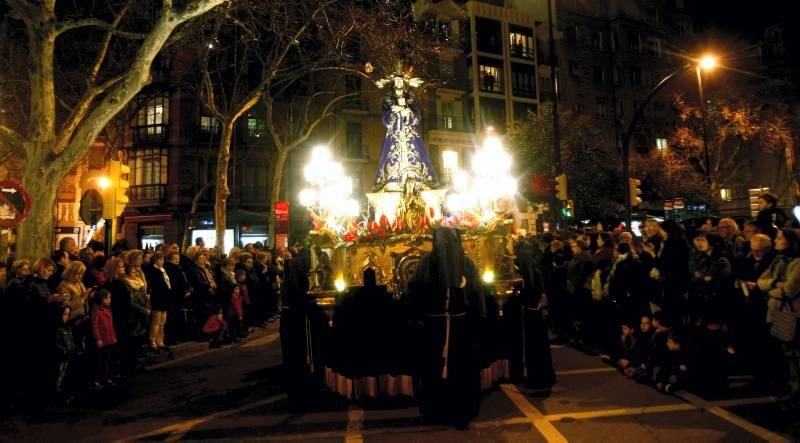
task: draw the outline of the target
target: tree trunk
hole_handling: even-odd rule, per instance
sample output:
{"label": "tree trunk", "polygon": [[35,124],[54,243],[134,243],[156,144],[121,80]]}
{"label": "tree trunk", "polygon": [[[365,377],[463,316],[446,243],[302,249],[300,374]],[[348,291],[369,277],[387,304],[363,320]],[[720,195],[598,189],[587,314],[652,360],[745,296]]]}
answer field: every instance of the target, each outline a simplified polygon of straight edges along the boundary
{"label": "tree trunk", "polygon": [[53,244],[55,212],[54,208],[58,187],[62,177],[52,175],[43,177],[26,172],[23,181],[23,185],[30,195],[31,201],[31,208],[27,217],[17,229],[16,258],[25,258],[33,260],[50,256]]}
{"label": "tree trunk", "polygon": [[269,224],[268,242],[272,247],[276,247],[275,238],[274,207],[275,202],[279,201],[280,197],[282,180],[284,168],[289,152],[290,151],[278,148],[275,156],[274,157],[274,169],[272,179],[271,200],[268,204],[269,209],[272,214],[272,219]]}
{"label": "tree trunk", "polygon": [[215,216],[216,238],[216,248],[220,251],[224,251],[224,236],[227,225],[227,199],[230,194],[230,190],[228,186],[228,169],[230,157],[230,149],[233,132],[233,122],[226,122],[223,126],[218,148],[217,176],[215,198]]}
{"label": "tree trunk", "polygon": [[184,225],[184,229],[180,248],[184,253],[190,245],[189,231],[190,225],[197,211],[199,204],[199,202],[203,195],[208,189],[212,184],[209,180],[203,186],[195,195],[193,199],[191,208],[189,213],[186,218]]}

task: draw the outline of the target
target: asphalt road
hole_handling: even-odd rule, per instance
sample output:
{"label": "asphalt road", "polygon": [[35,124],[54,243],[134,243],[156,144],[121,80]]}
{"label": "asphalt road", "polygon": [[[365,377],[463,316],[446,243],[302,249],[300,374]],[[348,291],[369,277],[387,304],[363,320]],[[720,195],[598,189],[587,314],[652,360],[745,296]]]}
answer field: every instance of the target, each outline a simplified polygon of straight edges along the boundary
{"label": "asphalt road", "polygon": [[[782,411],[772,398],[740,388],[723,399],[704,399],[689,393],[665,395],[625,378],[603,363],[600,356],[588,354],[567,346],[554,346],[553,355],[559,379],[552,392],[532,392],[512,384],[502,384],[484,396],[480,415],[466,431],[425,424],[412,401],[354,406],[331,394],[323,396],[313,412],[296,415],[288,411],[281,387],[281,363],[279,338],[274,325],[257,338],[241,345],[162,365],[137,377],[130,386],[98,392],[68,407],[49,407],[38,413],[18,414],[0,419],[0,440],[50,441],[209,440],[345,441],[416,442],[536,442],[543,441],[686,442],[783,441],[800,440],[800,414]],[[746,383],[732,380],[738,386]]]}

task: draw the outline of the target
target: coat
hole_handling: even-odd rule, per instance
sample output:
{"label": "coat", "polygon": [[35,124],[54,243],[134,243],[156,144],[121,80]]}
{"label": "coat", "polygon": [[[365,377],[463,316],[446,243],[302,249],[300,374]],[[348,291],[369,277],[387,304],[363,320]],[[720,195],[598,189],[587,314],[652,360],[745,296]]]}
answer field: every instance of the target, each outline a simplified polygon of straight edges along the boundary
{"label": "coat", "polygon": [[[784,300],[785,299],[791,300],[795,312],[800,312],[800,303],[795,302],[800,295],[800,257],[789,257],[779,254],[773,261],[768,269],[759,278],[757,283],[760,290],[768,294],[767,309],[767,322],[771,323],[774,312],[780,310]],[[783,283],[783,289],[777,286],[778,283]]]}
{"label": "coat", "polygon": [[128,332],[130,336],[141,336],[147,334],[149,323],[149,312],[151,308],[149,298],[146,292],[146,283],[136,278],[127,278],[123,280],[130,292],[129,330]]}
{"label": "coat", "polygon": [[70,359],[75,352],[75,344],[71,328],[62,324],[56,328],[55,343],[56,359],[59,361],[66,361]]}
{"label": "coat", "polygon": [[166,311],[170,309],[173,304],[171,288],[171,281],[169,281],[165,270],[158,268],[154,265],[149,265],[144,269],[150,291],[150,302],[153,310],[162,311]]}
{"label": "coat", "polygon": [[93,305],[91,313],[91,322],[93,335],[94,339],[102,341],[102,347],[110,346],[117,343],[117,339],[115,329],[113,323],[113,318],[111,308],[95,304]]}
{"label": "coat", "polygon": [[222,329],[227,329],[227,324],[225,320],[218,318],[216,314],[209,317],[206,321],[202,329],[204,334],[213,334],[217,332]]}
{"label": "coat", "polygon": [[57,292],[64,295],[64,303],[71,308],[70,316],[70,320],[87,315],[86,305],[88,296],[88,291],[82,282],[73,283],[62,281],[57,288]]}

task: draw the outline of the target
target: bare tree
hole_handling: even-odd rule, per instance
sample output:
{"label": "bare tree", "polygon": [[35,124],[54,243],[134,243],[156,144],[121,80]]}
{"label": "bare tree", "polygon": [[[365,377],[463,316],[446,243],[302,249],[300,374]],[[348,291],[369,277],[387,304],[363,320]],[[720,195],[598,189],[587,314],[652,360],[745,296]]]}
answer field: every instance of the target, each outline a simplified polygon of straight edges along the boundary
{"label": "bare tree", "polygon": [[[11,149],[22,164],[23,184],[31,195],[32,206],[28,219],[23,222],[18,231],[17,253],[21,257],[39,257],[49,253],[53,229],[53,207],[58,186],[65,175],[83,158],[112,117],[124,109],[151,79],[150,66],[163,47],[179,34],[182,25],[220,5],[227,0],[189,0],[180,2],[181,6],[174,5],[172,0],[142,1],[75,2],[70,5],[57,5],[55,0],[30,1],[24,0],[5,0],[12,16],[24,30],[22,41],[28,52],[28,111],[24,122],[17,126],[0,123],[0,141]],[[83,80],[75,100],[61,100],[63,88],[56,78],[63,65],[69,68],[75,77]],[[70,59],[62,57],[63,37],[74,33],[82,37],[82,47],[78,57]],[[83,64],[74,62],[87,54],[91,55]],[[60,112],[59,105],[68,111]]]}

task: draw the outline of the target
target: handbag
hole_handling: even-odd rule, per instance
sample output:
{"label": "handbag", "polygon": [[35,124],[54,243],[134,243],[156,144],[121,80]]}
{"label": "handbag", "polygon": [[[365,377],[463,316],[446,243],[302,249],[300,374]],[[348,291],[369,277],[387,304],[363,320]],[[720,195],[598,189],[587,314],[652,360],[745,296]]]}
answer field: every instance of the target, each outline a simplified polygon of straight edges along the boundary
{"label": "handbag", "polygon": [[772,314],[772,321],[770,333],[774,338],[786,343],[794,341],[796,330],[796,323],[797,319],[791,301],[784,298],[781,308]]}

